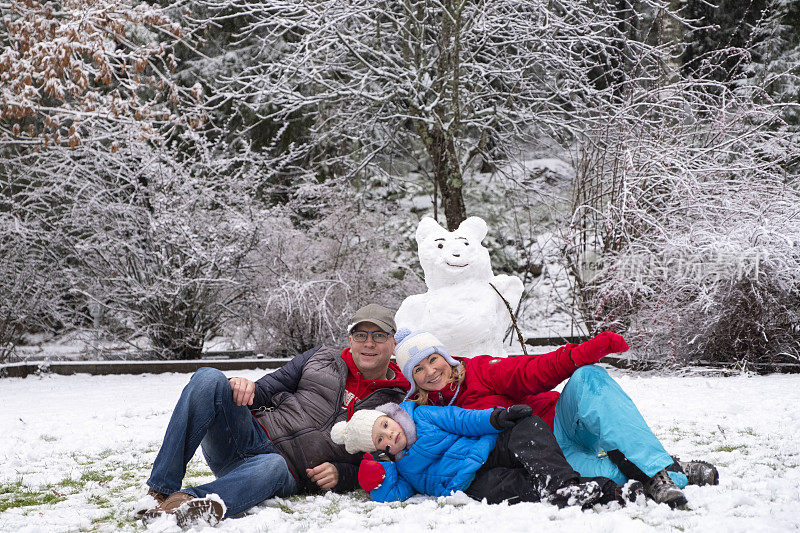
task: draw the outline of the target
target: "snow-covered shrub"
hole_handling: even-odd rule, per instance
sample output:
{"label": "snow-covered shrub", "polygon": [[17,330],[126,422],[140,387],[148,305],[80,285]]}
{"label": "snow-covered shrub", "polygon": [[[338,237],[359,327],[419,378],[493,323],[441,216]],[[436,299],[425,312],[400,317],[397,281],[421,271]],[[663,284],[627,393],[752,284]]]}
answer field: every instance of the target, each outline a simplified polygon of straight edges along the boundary
{"label": "snow-covered shrub", "polygon": [[[251,338],[257,350],[270,355],[284,355],[297,353],[323,343],[334,346],[343,346],[346,342],[346,326],[354,311],[367,303],[377,303],[396,309],[403,297],[424,288],[422,281],[408,271],[408,266],[398,262],[395,247],[404,237],[380,208],[388,206],[388,202],[381,204],[375,212],[360,212],[357,197],[350,191],[347,198],[324,193],[312,202],[308,195],[297,202],[302,204],[307,217],[300,221],[294,216],[296,205],[289,205],[282,215],[262,218],[260,225],[262,234],[259,244],[250,259],[256,270],[248,284],[248,296],[243,302],[243,315],[248,315]],[[314,210],[317,218],[308,218]]]}
{"label": "snow-covered shrub", "polygon": [[57,275],[57,262],[40,247],[32,246],[26,229],[12,213],[0,209],[0,300],[0,364],[13,358],[15,348],[25,333],[52,330],[64,317],[61,306],[63,293],[66,288],[62,278]]}
{"label": "snow-covered shrub", "polygon": [[231,168],[223,157],[215,157],[199,139],[191,158],[184,159],[169,148],[158,149],[130,138],[115,152],[96,145],[83,144],[71,150],[59,147],[15,159],[16,172],[26,175],[14,196],[14,212],[32,236],[27,243],[49,251],[58,263],[57,279],[67,280],[73,298],[102,308],[106,321],[100,324],[105,333],[132,342],[144,337],[157,357],[188,358],[198,356],[206,339],[232,315],[230,305],[241,291],[242,272],[246,267],[244,260],[258,237],[247,207],[251,195],[246,175]]}
{"label": "snow-covered shrub", "polygon": [[578,176],[572,220],[567,235],[569,261],[584,319],[596,329],[607,328],[625,329],[635,351],[646,359],[678,363],[705,360],[735,362],[740,364],[794,362],[800,358],[798,299],[800,292],[800,182],[786,168],[798,155],[798,139],[778,128],[777,109],[755,104],[751,93],[721,91],[719,98],[706,94],[694,101],[685,97],[692,93],[677,86],[641,95],[624,116],[587,138],[577,159]]}
{"label": "snow-covered shrub", "polygon": [[768,368],[775,363],[796,361],[800,355],[800,234],[794,212],[800,200],[800,193],[783,189],[768,191],[753,187],[749,193],[759,196],[762,207],[746,209],[740,205],[741,213],[731,213],[721,205],[703,221],[695,220],[693,227],[684,227],[669,233],[672,240],[646,261],[633,262],[630,255],[624,255],[615,282],[622,284],[621,277],[630,276],[627,289],[639,282],[652,291],[650,297],[640,298],[641,306],[635,311],[631,334],[642,354],[679,363],[694,361],[726,362]]}

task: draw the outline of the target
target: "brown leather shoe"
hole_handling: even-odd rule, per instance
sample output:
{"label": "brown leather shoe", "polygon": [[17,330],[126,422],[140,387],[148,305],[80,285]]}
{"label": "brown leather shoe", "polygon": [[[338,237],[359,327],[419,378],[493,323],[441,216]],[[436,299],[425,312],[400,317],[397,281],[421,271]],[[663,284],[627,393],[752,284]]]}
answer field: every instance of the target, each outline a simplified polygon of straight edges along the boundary
{"label": "brown leather shoe", "polygon": [[212,527],[218,524],[224,515],[225,509],[219,501],[206,498],[194,498],[180,505],[175,511],[175,515],[177,523],[180,527],[187,528],[199,522],[202,522]]}
{"label": "brown leather shoe", "polygon": [[[148,488],[147,495],[155,499],[157,506],[160,506],[168,497],[168,495],[157,491],[151,488]],[[142,509],[136,513],[137,517],[140,518],[147,512],[147,509]]]}
{"label": "brown leather shoe", "polygon": [[177,524],[181,527],[187,527],[198,521],[204,521],[212,526],[216,525],[222,518],[224,511],[222,504],[209,498],[196,498],[189,494],[181,492],[175,492],[164,500],[158,507],[146,511],[141,520],[146,525],[167,514],[173,514],[176,518]]}
{"label": "brown leather shoe", "polygon": [[161,501],[157,506],[144,512],[142,518],[143,522],[147,524],[166,514],[174,514],[176,509],[182,504],[189,501],[194,498],[192,495],[180,492],[175,492]]}
{"label": "brown leather shoe", "polygon": [[168,495],[157,491],[152,488],[148,488],[147,495],[152,497],[157,501],[157,505],[161,505],[168,497]]}

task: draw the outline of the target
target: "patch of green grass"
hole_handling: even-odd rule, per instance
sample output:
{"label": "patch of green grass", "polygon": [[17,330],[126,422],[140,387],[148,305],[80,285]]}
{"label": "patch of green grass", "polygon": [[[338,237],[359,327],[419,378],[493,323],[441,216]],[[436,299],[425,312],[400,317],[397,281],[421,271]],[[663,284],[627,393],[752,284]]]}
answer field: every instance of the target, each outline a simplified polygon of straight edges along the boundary
{"label": "patch of green grass", "polygon": [[205,468],[206,469],[200,468],[188,468],[185,478],[186,477],[192,478],[212,476],[213,474],[209,469]]}
{"label": "patch of green grass", "polygon": [[115,477],[111,474],[90,470],[83,473],[81,477],[81,481],[86,482],[92,481],[99,482],[106,482],[111,481]]}
{"label": "patch of green grass", "polygon": [[80,490],[86,485],[86,481],[81,480],[77,480],[70,478],[65,478],[57,484],[58,487],[63,488],[71,488],[76,490]]}
{"label": "patch of green grass", "polygon": [[95,526],[92,530],[97,530],[97,526],[105,524],[113,524],[117,530],[125,529],[127,527],[129,528],[136,525],[136,520],[130,520],[126,521],[118,518],[113,511],[101,517],[92,520],[92,525]]}
{"label": "patch of green grass", "polygon": [[332,516],[335,515],[339,513],[341,509],[340,502],[337,500],[330,503],[325,510],[325,512],[328,516]]}
{"label": "patch of green grass", "polygon": [[295,512],[288,504],[281,502],[278,503],[278,508],[285,513],[290,514],[294,514]]}
{"label": "patch of green grass", "polygon": [[40,436],[40,439],[46,442],[54,442],[58,440],[58,438],[54,436],[44,434]]}
{"label": "patch of green grass", "polygon": [[114,449],[106,448],[99,453],[98,458],[99,460],[103,460],[117,453]]}
{"label": "patch of green grass", "polygon": [[715,448],[711,451],[718,452],[732,452],[738,450],[742,450],[746,449],[746,445],[723,445]]}
{"label": "patch of green grass", "polygon": [[0,495],[8,494],[12,494],[20,491],[23,485],[21,480],[18,480],[12,483],[4,483],[0,484]]}
{"label": "patch of green grass", "polygon": [[92,495],[87,498],[87,502],[98,507],[110,507],[111,505],[110,501],[106,498],[102,496],[96,495]]}
{"label": "patch of green grass", "polygon": [[349,496],[355,500],[360,501],[370,501],[369,493],[361,489],[357,489],[355,492],[351,492]]}
{"label": "patch of green grass", "polygon": [[54,504],[66,500],[65,496],[55,494],[51,490],[38,492],[27,489],[21,489],[12,493],[5,493],[11,495],[10,498],[0,500],[0,514],[8,509],[13,508],[35,506],[49,504]]}

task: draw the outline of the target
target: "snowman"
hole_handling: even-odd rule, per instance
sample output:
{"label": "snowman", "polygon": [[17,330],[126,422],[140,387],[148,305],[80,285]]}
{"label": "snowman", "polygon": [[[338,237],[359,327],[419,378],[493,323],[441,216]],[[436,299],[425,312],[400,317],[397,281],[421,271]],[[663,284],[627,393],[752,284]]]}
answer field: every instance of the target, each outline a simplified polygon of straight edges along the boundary
{"label": "snowman", "polygon": [[416,233],[419,259],[424,272],[428,292],[410,296],[403,301],[395,317],[398,328],[408,328],[413,331],[425,330],[434,334],[453,355],[468,357],[486,354],[496,356],[506,356],[503,339],[511,323],[510,313],[499,293],[514,310],[519,303],[523,290],[523,284],[517,277],[493,274],[488,250],[481,243],[487,232],[487,223],[479,217],[468,217],[454,232],[449,232],[429,216],[420,221]]}

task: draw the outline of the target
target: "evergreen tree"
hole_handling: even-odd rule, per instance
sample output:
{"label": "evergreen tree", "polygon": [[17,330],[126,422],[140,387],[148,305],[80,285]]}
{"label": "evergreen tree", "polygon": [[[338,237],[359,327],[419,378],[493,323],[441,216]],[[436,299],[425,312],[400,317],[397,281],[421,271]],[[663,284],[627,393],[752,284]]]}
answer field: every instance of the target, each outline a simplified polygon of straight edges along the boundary
{"label": "evergreen tree", "polygon": [[701,0],[689,0],[687,3],[686,16],[690,19],[698,21],[698,27],[691,31],[682,58],[684,73],[690,77],[727,82],[741,76],[745,67],[750,61],[759,59],[752,57],[752,50],[757,34],[756,30],[762,21],[767,0],[719,0],[714,4]]}
{"label": "evergreen tree", "polygon": [[788,126],[796,131],[800,125],[800,3],[794,0],[771,0],[764,23],[758,30],[753,61],[746,70],[750,82],[763,88],[771,100],[784,105],[782,115]]}

